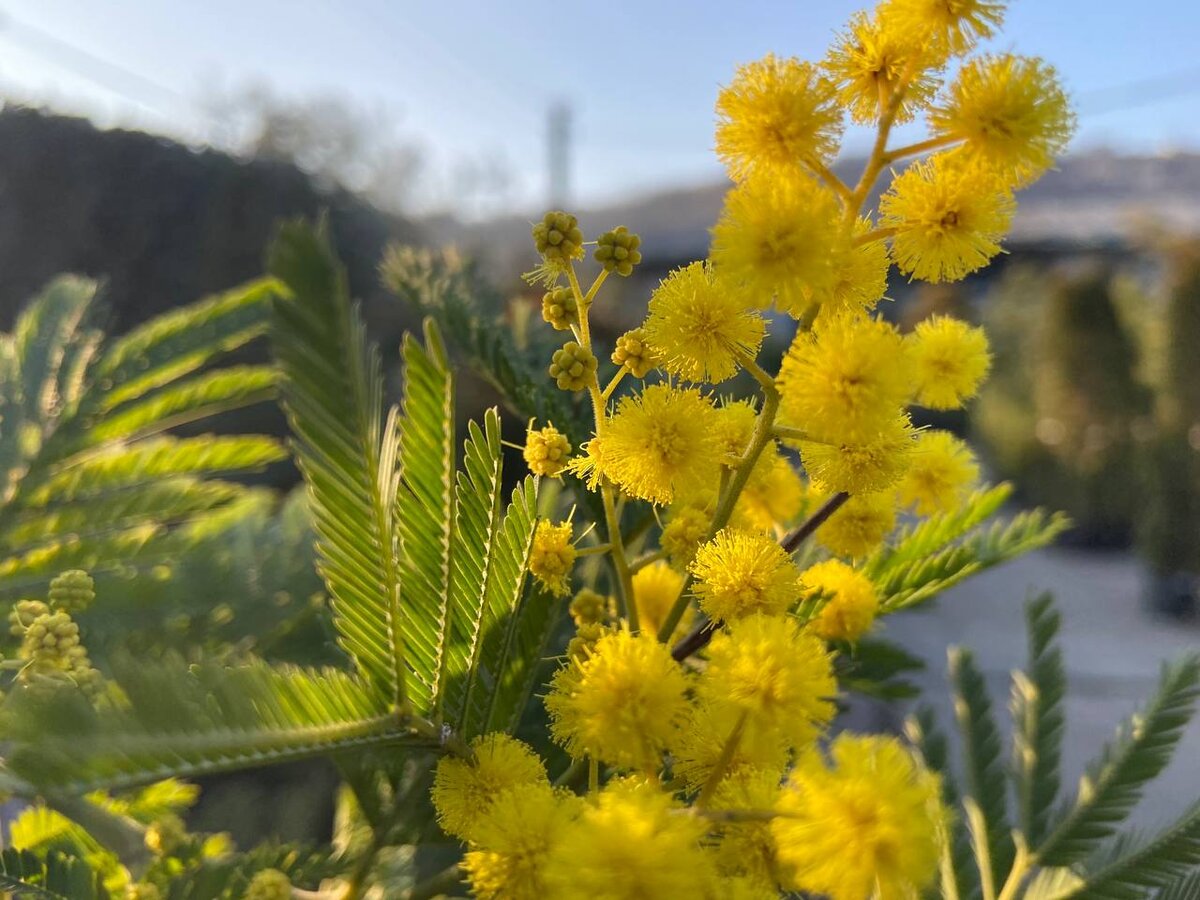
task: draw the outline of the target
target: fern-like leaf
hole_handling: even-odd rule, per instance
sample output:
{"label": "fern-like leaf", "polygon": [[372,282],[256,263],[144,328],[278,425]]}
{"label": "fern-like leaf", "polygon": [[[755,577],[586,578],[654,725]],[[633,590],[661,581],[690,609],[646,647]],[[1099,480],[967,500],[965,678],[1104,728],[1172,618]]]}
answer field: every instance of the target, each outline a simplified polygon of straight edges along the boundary
{"label": "fern-like leaf", "polygon": [[110,895],[95,872],[83,861],[54,852],[42,858],[31,852],[9,848],[0,852],[0,888],[16,897],[36,898],[40,900],[108,900]]}
{"label": "fern-like leaf", "polygon": [[1085,858],[1131,811],[1141,795],[1142,788],[1165,768],[1185,730],[1200,692],[1200,656],[1194,655],[1164,668],[1156,694],[1143,711],[1136,714],[1119,729],[1115,739],[1106,746],[1098,759],[1089,766],[1072,804],[1059,811],[1045,841],[1035,848],[1041,863],[1047,866],[1068,866]]}
{"label": "fern-like leaf", "polygon": [[1200,870],[1200,801],[1191,806],[1176,822],[1151,839],[1138,842],[1132,849],[1125,849],[1118,858],[1087,874],[1084,883],[1063,898],[1088,898],[1092,900],[1138,900],[1154,889],[1166,888]]}
{"label": "fern-like leaf", "polygon": [[383,384],[379,354],[367,341],[361,316],[349,299],[345,273],[334,257],[325,235],[301,223],[283,225],[271,253],[270,269],[284,285],[274,303],[273,346],[283,371],[282,396],[295,439],[297,460],[307,482],[318,540],[319,566],[332,601],[340,643],[352,657],[383,704],[396,705],[406,701],[406,680],[393,498],[386,493],[395,485],[394,457],[396,436],[394,427],[388,429],[391,452],[384,447]]}
{"label": "fern-like leaf", "polygon": [[985,680],[969,651],[955,648],[949,652],[949,676],[953,690],[955,712],[963,748],[966,789],[963,802],[986,896],[995,896],[986,886],[998,887],[1004,883],[1012,866],[1015,851],[1008,822],[1006,795],[1007,786],[1002,758],[1002,741],[992,710]]}
{"label": "fern-like leaf", "polygon": [[1016,778],[1018,826],[1028,842],[1035,845],[1045,838],[1050,811],[1056,800],[1060,782],[1059,768],[1064,727],[1063,701],[1066,687],[1066,679],[1061,652],[1056,642],[1061,620],[1048,593],[1026,603],[1026,617],[1029,642],[1029,659],[1027,672],[1014,672],[1011,705],[1013,723],[1013,768]]}
{"label": "fern-like leaf", "polygon": [[380,709],[376,696],[356,678],[337,671],[269,667],[259,662],[228,668],[213,664],[190,666],[171,658],[161,663],[125,662],[116,666],[117,680],[129,703],[97,711],[78,691],[64,689],[49,695],[35,689],[15,692],[8,701],[12,771],[42,789],[76,795],[90,791],[124,789],[169,777],[188,777],[388,744],[422,744],[400,714]]}

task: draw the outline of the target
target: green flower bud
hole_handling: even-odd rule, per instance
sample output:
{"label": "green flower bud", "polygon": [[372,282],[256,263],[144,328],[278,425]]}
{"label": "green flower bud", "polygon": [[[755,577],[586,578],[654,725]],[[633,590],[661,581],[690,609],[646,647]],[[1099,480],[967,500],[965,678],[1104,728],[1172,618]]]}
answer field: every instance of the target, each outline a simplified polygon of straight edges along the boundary
{"label": "green flower bud", "polygon": [[244,900],[291,900],[291,882],[284,873],[276,869],[264,869],[256,874],[250,882],[244,895]]}
{"label": "green flower bud", "polygon": [[169,814],[150,825],[145,834],[144,840],[147,848],[159,856],[168,856],[180,847],[187,840],[187,831],[183,820],[177,815]]}
{"label": "green flower bud", "polygon": [[607,618],[609,611],[609,601],[607,597],[593,590],[585,588],[579,591],[571,601],[569,607],[569,611],[577,627],[581,628],[585,625],[601,623]]}
{"label": "green flower bud", "polygon": [[42,601],[32,599],[18,600],[9,614],[10,632],[13,636],[21,637],[36,618],[50,613],[50,607]]}
{"label": "green flower bud", "polygon": [[542,318],[557,331],[567,331],[574,325],[579,325],[578,307],[572,290],[568,287],[558,287],[550,290],[542,298]]}
{"label": "green flower bud", "polygon": [[642,256],[639,250],[640,236],[631,232],[624,226],[620,226],[599,236],[597,248],[594,253],[594,259],[602,264],[605,269],[610,272],[615,271],[623,277],[631,274],[634,266],[641,262]]}
{"label": "green flower bud", "polygon": [[552,362],[549,368],[549,373],[560,389],[578,392],[586,388],[593,378],[598,367],[598,361],[592,352],[571,340],[553,354]]}
{"label": "green flower bud", "polygon": [[570,260],[583,258],[583,235],[578,225],[576,217],[561,211],[553,211],[545,214],[543,220],[532,227],[532,234],[537,251],[549,263],[565,266]]}
{"label": "green flower bud", "polygon": [[63,572],[51,581],[48,597],[49,604],[53,609],[75,614],[88,608],[95,598],[94,581],[86,571],[76,569]]}
{"label": "green flower bud", "polygon": [[572,451],[571,445],[567,438],[552,425],[548,425],[544,428],[539,430],[530,429],[527,434],[523,455],[530,472],[538,476],[557,477],[565,466]]}
{"label": "green flower bud", "polygon": [[657,358],[647,343],[643,329],[634,328],[617,339],[616,346],[611,357],[613,363],[619,366],[626,366],[635,378],[644,378],[657,363]]}
{"label": "green flower bud", "polygon": [[64,611],[38,615],[25,631],[19,655],[23,659],[30,660],[34,668],[63,669],[71,668],[79,655],[71,652],[81,644],[78,625]]}

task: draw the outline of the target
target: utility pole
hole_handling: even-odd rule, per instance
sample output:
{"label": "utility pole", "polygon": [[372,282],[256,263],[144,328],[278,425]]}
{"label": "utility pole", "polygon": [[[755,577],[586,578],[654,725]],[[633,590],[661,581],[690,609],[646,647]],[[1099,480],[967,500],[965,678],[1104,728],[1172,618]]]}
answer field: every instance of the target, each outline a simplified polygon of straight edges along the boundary
{"label": "utility pole", "polygon": [[569,172],[571,109],[566,101],[560,100],[552,104],[548,111],[547,128],[548,204],[549,209],[563,209],[569,204],[570,194]]}

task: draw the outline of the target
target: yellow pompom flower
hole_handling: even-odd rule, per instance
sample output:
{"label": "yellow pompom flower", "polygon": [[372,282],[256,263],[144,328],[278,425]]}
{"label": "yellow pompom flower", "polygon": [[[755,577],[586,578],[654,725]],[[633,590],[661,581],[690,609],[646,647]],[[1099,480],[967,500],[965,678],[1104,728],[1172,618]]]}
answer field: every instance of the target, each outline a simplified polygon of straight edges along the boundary
{"label": "yellow pompom flower", "polygon": [[940,820],[939,779],[918,765],[909,751],[894,738],[842,735],[834,740],[829,751],[832,766],[827,766],[815,749],[801,757],[776,807],[780,815],[771,823],[786,888],[848,900],[910,900],[932,881],[939,860]]}
{"label": "yellow pompom flower", "polygon": [[778,377],[783,421],[804,429],[818,439],[841,443],[863,443],[895,420],[897,413],[910,397],[911,369],[903,338],[894,326],[882,320],[846,314],[820,318],[814,331],[799,331],[782,363]]}
{"label": "yellow pompom flower", "polygon": [[803,572],[800,579],[802,589],[809,595],[821,595],[827,599],[817,614],[808,624],[809,629],[824,639],[854,642],[869,630],[878,612],[879,600],[874,584],[865,575],[839,560],[827,560],[814,565]]}
{"label": "yellow pompom flower", "polygon": [[976,58],[966,64],[949,90],[945,103],[930,112],[930,126],[934,131],[963,139],[964,143],[958,151],[968,161],[999,173],[1014,187],[1024,186],[1042,175],[1065,150],[1074,131],[1075,117],[1054,68],[1040,59],[1009,54]]}
{"label": "yellow pompom flower", "polygon": [[[775,850],[770,821],[729,822],[722,825],[717,848],[718,864],[724,874],[745,876],[757,883],[777,889]],[[777,805],[781,789],[781,779],[779,770],[742,767],[731,771],[721,782],[712,797],[711,807],[720,810],[771,810]]]}
{"label": "yellow pompom flower", "polygon": [[547,895],[543,872],[547,859],[560,842],[565,831],[582,810],[583,801],[568,792],[555,790],[545,783],[531,783],[510,788],[495,798],[474,829],[474,849],[465,855],[463,867],[472,889],[472,895],[480,900],[543,900]]}
{"label": "yellow pompom flower", "polygon": [[[683,588],[684,576],[665,562],[659,561],[639,569],[632,577],[632,585],[641,630],[656,635]],[[691,613],[690,607],[677,627],[677,631],[686,631],[690,625]]]}
{"label": "yellow pompom flower", "polygon": [[719,706],[725,705],[745,716],[745,732],[752,734],[756,729],[776,730],[795,747],[807,745],[832,718],[835,710],[832,700],[838,692],[830,655],[820,639],[802,632],[794,617],[757,614],[736,621],[714,635],[709,650],[709,662],[700,679],[699,692],[702,699]]}
{"label": "yellow pompom flower", "polygon": [[528,565],[530,573],[551,593],[560,596],[568,594],[571,574],[578,553],[572,542],[573,526],[569,521],[556,524],[544,520],[539,522],[535,532]]}
{"label": "yellow pompom flower", "polygon": [[947,316],[933,316],[919,323],[906,341],[913,364],[916,387],[916,402],[931,409],[947,410],[961,407],[965,401],[975,396],[991,365],[988,339],[984,330]]}
{"label": "yellow pompom flower", "polygon": [[1005,4],[1000,0],[887,0],[881,9],[882,18],[893,27],[911,33],[918,39],[928,41],[947,52],[961,54],[971,49],[980,39],[991,37],[1003,22]]}
{"label": "yellow pompom flower", "polygon": [[602,433],[603,451],[598,462],[603,473],[629,495],[658,504],[670,504],[677,492],[688,494],[711,482],[720,464],[719,450],[713,429],[715,414],[712,404],[698,391],[658,384],[648,387],[640,395],[621,399],[616,414],[609,418]]}
{"label": "yellow pompom flower", "polygon": [[667,554],[673,567],[681,570],[686,568],[692,561],[698,548],[708,536],[712,517],[711,511],[695,505],[688,504],[678,507],[672,507],[660,538],[660,546]]}
{"label": "yellow pompom flower", "polygon": [[679,814],[671,798],[652,784],[626,779],[611,782],[596,796],[595,803],[586,805],[578,818],[564,829],[561,839],[547,860],[544,874],[547,891],[541,896],[558,900],[645,900],[649,898],[707,898],[717,873],[710,854],[701,848],[706,825],[697,818]]}
{"label": "yellow pompom flower", "polygon": [[715,621],[732,621],[756,613],[783,614],[798,597],[797,577],[798,571],[788,555],[776,541],[762,534],[725,528],[698,549],[690,568],[695,580],[693,589],[703,612]]}
{"label": "yellow pompom flower", "polygon": [[508,789],[527,784],[549,785],[542,761],[527,745],[502,733],[491,733],[480,736],[472,742],[473,760],[469,761],[444,755],[437,764],[431,796],[441,826],[444,831],[465,841],[475,840],[475,830],[496,798]]}
{"label": "yellow pompom flower", "polygon": [[715,426],[726,466],[734,466],[743,457],[748,447],[758,421],[758,409],[752,400],[730,400],[726,399],[718,406]]}
{"label": "yellow pompom flower", "polygon": [[826,161],[836,155],[843,117],[837,104],[835,87],[814,65],[794,59],[780,59],[769,53],[764,59],[739,67],[732,84],[720,91],[717,101],[716,151],[734,179],[740,181],[757,172],[787,173],[807,160]]}
{"label": "yellow pompom flower", "polygon": [[687,680],[681,667],[672,658],[669,649],[650,634],[633,635],[624,630],[601,636],[588,658],[569,663],[556,672],[544,704],[551,717],[551,735],[575,757],[590,756],[609,764],[625,768],[654,769],[687,715]]}
{"label": "yellow pompom flower", "polygon": [[979,468],[972,453],[963,441],[946,431],[932,430],[919,433],[909,469],[897,487],[897,497],[903,507],[911,507],[920,516],[955,510],[978,480]]}
{"label": "yellow pompom flower", "polygon": [[780,178],[755,174],[727,193],[721,215],[712,231],[711,258],[723,282],[736,286],[747,303],[764,308],[774,301],[779,309],[797,317],[831,290],[837,279],[832,263],[835,249],[847,240],[838,227],[839,206],[831,192],[804,175]]}
{"label": "yellow pompom flower", "polygon": [[986,265],[1001,249],[1000,242],[1009,229],[1015,209],[1015,202],[1007,186],[992,173],[980,167],[963,164],[956,154],[943,153],[911,165],[895,179],[880,201],[881,225],[895,231],[892,241],[892,257],[902,272],[918,279],[931,282],[956,281]]}
{"label": "yellow pompom flower", "polygon": [[938,79],[928,70],[939,61],[933,58],[926,59],[926,48],[910,30],[894,28],[887,19],[858,12],[851,18],[847,31],[839,36],[822,65],[838,85],[838,98],[849,110],[854,121],[861,124],[870,124],[878,120],[881,110],[881,98],[890,97],[905,76],[910,77],[896,115],[896,122],[910,121],[917,110],[927,107],[938,87]]}
{"label": "yellow pompom flower", "polygon": [[[812,299],[814,304],[820,305],[824,313],[861,313],[873,309],[886,292],[891,262],[886,242],[882,240],[875,240],[858,245],[851,241],[838,241],[830,250],[830,261],[835,275],[827,289],[814,292]],[[874,227],[868,220],[859,218],[852,233],[855,238],[862,237]]]}
{"label": "yellow pompom flower", "polygon": [[565,467],[573,448],[566,437],[551,424],[541,429],[529,428],[523,453],[524,459],[531,473],[538,476],[557,477]]}
{"label": "yellow pompom flower", "polygon": [[896,521],[895,500],[891,492],[881,491],[877,493],[854,495],[817,530],[815,536],[817,543],[837,555],[850,558],[862,558],[878,547],[893,529]]}
{"label": "yellow pompom flower", "polygon": [[737,374],[741,357],[755,358],[765,334],[765,324],[760,314],[746,307],[739,296],[718,281],[710,264],[696,262],[671,272],[653,292],[648,306],[649,314],[644,326],[646,338],[659,356],[666,371],[689,381],[719,383]]}
{"label": "yellow pompom flower", "polygon": [[767,447],[757,462],[735,506],[732,521],[750,529],[769,532],[796,519],[804,509],[806,494],[804,482],[786,457],[775,448]]}
{"label": "yellow pompom flower", "polygon": [[[673,775],[683,779],[691,789],[698,790],[706,783],[721,760],[730,736],[737,724],[742,712],[727,704],[702,701],[694,704],[672,751]],[[789,746],[783,735],[775,729],[756,728],[744,731],[726,767],[730,773],[749,769],[782,773],[789,760]]]}
{"label": "yellow pompom flower", "polygon": [[811,481],[821,483],[822,489],[832,492],[846,491],[854,495],[880,491],[896,483],[910,465],[915,433],[906,414],[895,414],[883,423],[876,433],[858,443],[830,443],[811,441],[800,441],[799,446],[802,462]]}

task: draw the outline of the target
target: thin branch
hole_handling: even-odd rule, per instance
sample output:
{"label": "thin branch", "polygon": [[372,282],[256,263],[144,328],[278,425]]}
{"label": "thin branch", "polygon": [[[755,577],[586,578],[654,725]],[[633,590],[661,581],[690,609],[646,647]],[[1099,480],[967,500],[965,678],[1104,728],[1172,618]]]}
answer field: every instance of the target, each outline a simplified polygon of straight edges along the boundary
{"label": "thin branch", "polygon": [[923,154],[944,147],[961,142],[963,138],[953,135],[941,135],[887,151],[882,155],[882,164],[886,165],[906,157]]}
{"label": "thin branch", "polygon": [[848,492],[839,492],[826,501],[812,516],[793,531],[782,541],[782,547],[787,553],[792,554],[823,524],[849,500],[850,496]]}

